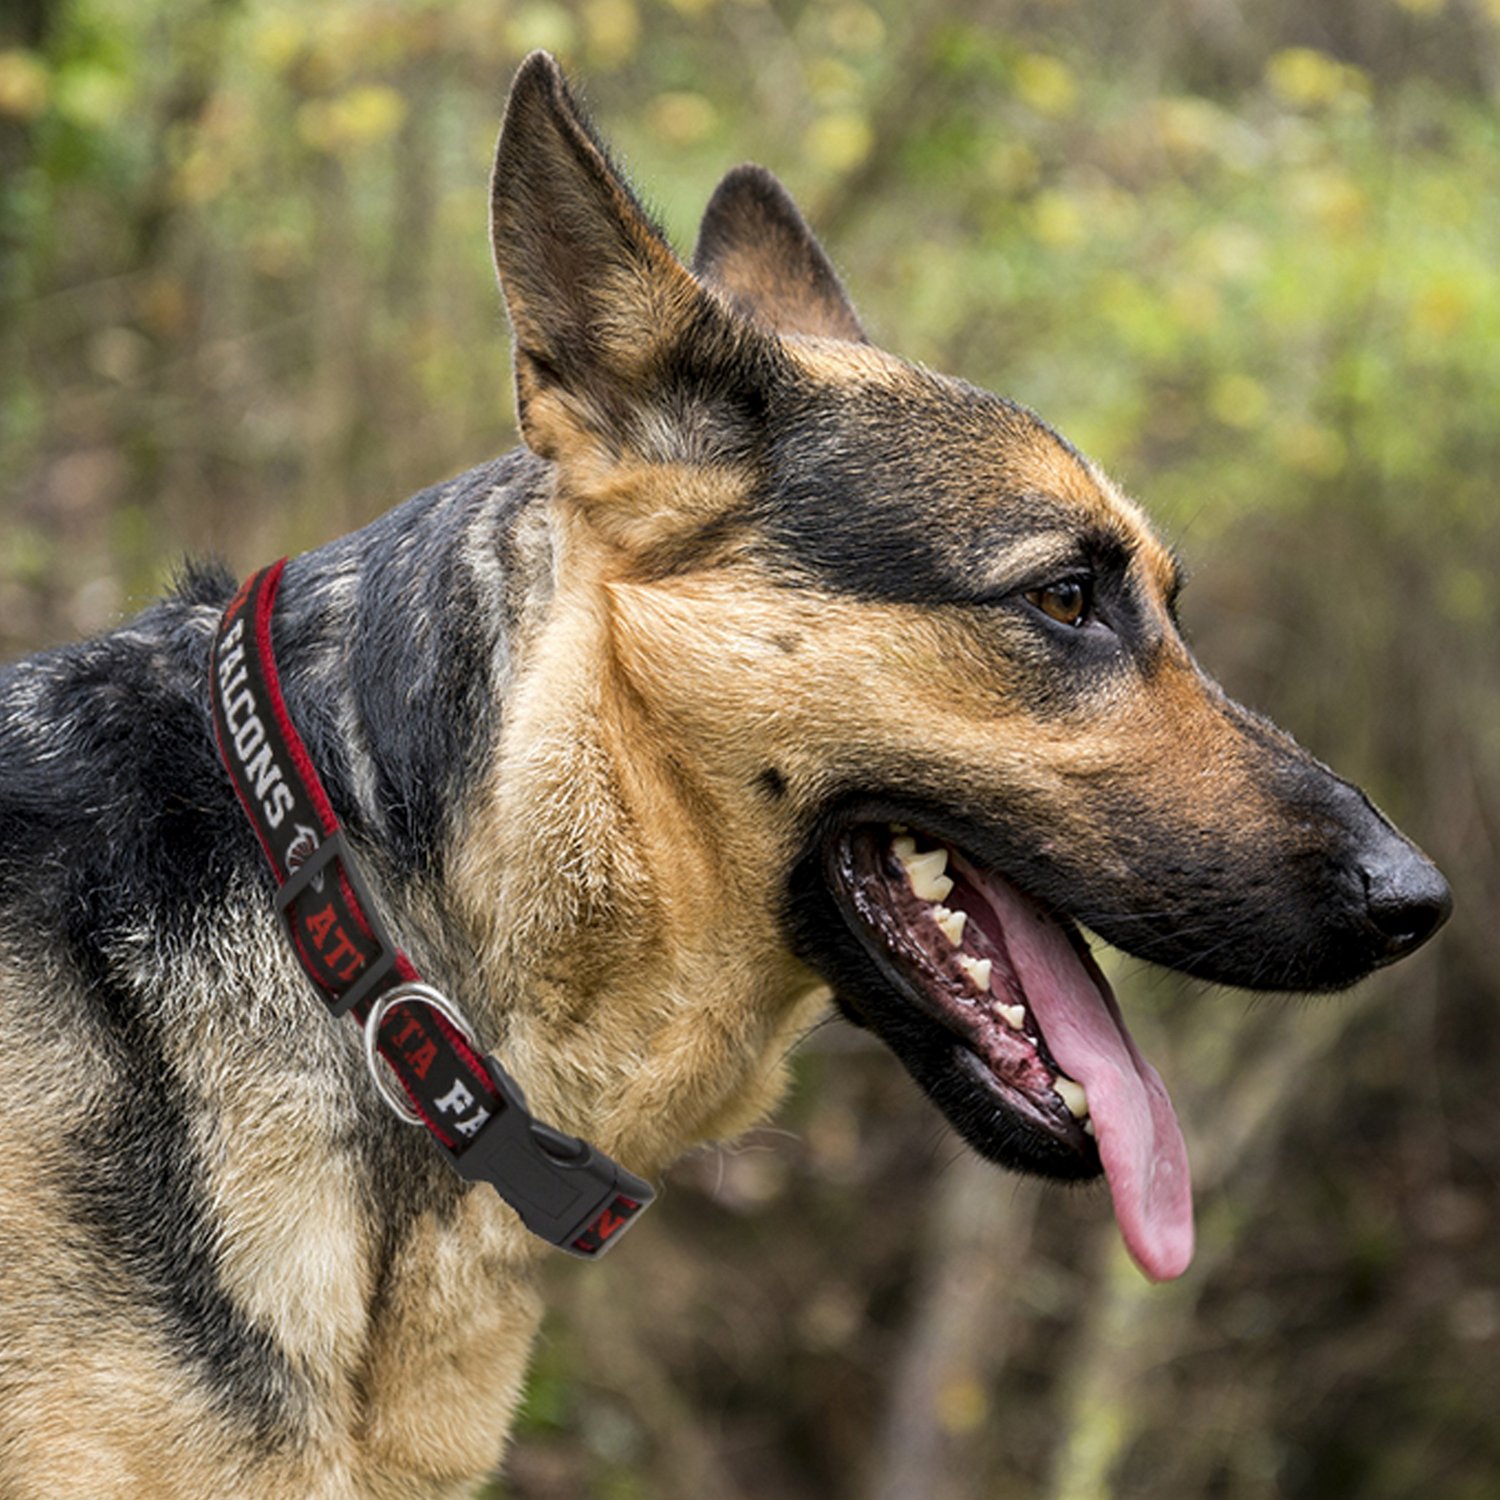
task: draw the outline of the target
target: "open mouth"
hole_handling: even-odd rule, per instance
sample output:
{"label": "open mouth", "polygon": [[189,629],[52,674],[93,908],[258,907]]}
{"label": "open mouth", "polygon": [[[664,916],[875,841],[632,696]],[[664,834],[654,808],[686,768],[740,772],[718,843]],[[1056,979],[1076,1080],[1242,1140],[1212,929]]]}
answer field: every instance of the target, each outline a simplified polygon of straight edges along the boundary
{"label": "open mouth", "polygon": [[835,834],[824,849],[825,872],[837,906],[885,983],[839,985],[841,1001],[882,1036],[972,1145],[1005,1165],[1059,1177],[1107,1176],[1124,1242],[1145,1273],[1158,1281],[1180,1275],[1192,1257],[1193,1235],[1190,1181],[1185,1146],[1165,1086],[1130,1038],[1109,985],[1076,927],[955,846],[900,824],[862,823]]}

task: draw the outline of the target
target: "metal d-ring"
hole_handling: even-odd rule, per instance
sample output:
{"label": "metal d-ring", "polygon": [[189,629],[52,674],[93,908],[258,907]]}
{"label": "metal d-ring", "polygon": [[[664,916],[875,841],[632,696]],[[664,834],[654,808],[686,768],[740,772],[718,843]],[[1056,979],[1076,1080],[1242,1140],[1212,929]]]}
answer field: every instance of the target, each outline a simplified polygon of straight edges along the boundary
{"label": "metal d-ring", "polygon": [[479,1049],[472,1025],[458,1008],[442,993],[421,982],[411,981],[396,986],[382,994],[372,1005],[364,1021],[364,1043],[367,1066],[377,1090],[388,1107],[405,1122],[416,1125],[426,1124],[425,1120],[396,1089],[392,1082],[397,1076],[378,1050],[378,1034],[386,1015],[393,1006],[411,1002],[420,1003],[439,1013],[457,1030],[477,1054]]}

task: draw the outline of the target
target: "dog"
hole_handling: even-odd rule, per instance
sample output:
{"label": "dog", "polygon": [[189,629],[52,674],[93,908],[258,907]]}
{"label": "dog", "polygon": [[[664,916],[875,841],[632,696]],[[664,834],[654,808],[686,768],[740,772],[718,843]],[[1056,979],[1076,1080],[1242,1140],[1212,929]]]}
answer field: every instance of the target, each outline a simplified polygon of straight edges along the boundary
{"label": "dog", "polygon": [[[525,1088],[531,1107],[649,1178],[694,1143],[733,1136],[774,1106],[789,1049],[829,1005],[878,1035],[972,1147],[1006,1167],[1070,1179],[1106,1174],[1128,1248],[1151,1277],[1177,1275],[1192,1251],[1187,1161],[1165,1088],[1135,1047],[1079,928],[1144,958],[1221,984],[1333,990],[1413,951],[1446,919],[1451,898],[1438,871],[1355,789],[1216,687],[1190,656],[1175,623],[1181,572],[1136,505],[1029,410],[876,349],[794,203],[765,170],[731,170],[709,202],[690,270],[642,210],[546,54],[534,54],[512,84],[492,182],[493,249],[514,335],[521,447],[286,565],[273,628],[285,700],[380,905],[406,950]],[[0,1492],[9,1497],[401,1497],[469,1494],[498,1464],[541,1311],[534,1283],[547,1249],[491,1190],[468,1184],[378,1098],[355,1030],[325,1018],[276,921],[272,879],[214,745],[208,660],[236,580],[199,565],[167,597],[110,635],[22,660],[0,675],[0,984],[7,1040],[0,1217]]]}

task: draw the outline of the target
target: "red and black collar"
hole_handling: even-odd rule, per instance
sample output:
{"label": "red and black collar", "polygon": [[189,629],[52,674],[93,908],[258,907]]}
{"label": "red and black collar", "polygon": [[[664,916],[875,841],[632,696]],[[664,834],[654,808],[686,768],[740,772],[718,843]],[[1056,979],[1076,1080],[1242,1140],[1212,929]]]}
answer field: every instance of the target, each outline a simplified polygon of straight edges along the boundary
{"label": "red and black collar", "polygon": [[[211,697],[219,753],[278,883],[277,907],[297,958],[333,1017],[349,1014],[364,1030],[371,1073],[382,1096],[403,1119],[424,1125],[436,1146],[465,1179],[490,1183],[532,1232],[571,1253],[593,1259],[610,1247],[654,1196],[654,1189],[589,1144],[532,1118],[519,1088],[493,1056],[483,1056],[464,1017],[441,993],[424,984],[410,958],[391,938],[358,869],[310,754],[287,713],[273,651],[271,622],[285,559],[251,576],[224,613],[212,654]],[[377,1054],[401,1091],[394,1094]]]}

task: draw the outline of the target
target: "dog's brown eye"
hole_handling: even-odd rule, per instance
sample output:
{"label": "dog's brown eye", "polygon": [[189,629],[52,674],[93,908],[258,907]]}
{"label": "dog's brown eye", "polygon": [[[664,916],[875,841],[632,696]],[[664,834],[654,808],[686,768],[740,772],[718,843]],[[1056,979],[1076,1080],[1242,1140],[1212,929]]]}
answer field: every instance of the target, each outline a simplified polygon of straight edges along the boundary
{"label": "dog's brown eye", "polygon": [[1028,592],[1025,598],[1050,617],[1065,625],[1077,626],[1083,623],[1088,613],[1089,591],[1085,582],[1075,579],[1068,579]]}

